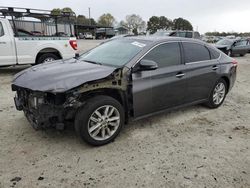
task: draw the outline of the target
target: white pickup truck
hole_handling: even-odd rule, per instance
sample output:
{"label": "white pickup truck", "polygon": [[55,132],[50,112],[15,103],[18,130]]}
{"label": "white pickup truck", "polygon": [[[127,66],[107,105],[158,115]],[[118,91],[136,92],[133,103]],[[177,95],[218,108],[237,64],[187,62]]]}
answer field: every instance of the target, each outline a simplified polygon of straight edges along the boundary
{"label": "white pickup truck", "polygon": [[[65,59],[74,57],[77,49],[77,43],[76,38],[68,37],[44,37],[34,36],[23,33],[20,35],[15,36],[11,25],[8,19],[0,18],[0,66],[16,65],[31,64],[38,64],[51,61],[58,59]],[[21,31],[16,30],[20,33]]]}

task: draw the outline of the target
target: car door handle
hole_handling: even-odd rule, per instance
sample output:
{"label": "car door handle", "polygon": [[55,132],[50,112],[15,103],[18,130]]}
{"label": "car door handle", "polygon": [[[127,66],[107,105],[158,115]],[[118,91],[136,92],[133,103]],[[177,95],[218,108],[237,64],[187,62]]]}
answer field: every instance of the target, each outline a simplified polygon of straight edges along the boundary
{"label": "car door handle", "polygon": [[0,44],[6,44],[6,42],[0,42]]}
{"label": "car door handle", "polygon": [[216,64],[215,66],[213,66],[212,70],[217,70],[219,68]]}
{"label": "car door handle", "polygon": [[183,78],[181,77],[185,76],[185,74],[181,72],[179,73],[177,73],[176,76],[178,78]]}

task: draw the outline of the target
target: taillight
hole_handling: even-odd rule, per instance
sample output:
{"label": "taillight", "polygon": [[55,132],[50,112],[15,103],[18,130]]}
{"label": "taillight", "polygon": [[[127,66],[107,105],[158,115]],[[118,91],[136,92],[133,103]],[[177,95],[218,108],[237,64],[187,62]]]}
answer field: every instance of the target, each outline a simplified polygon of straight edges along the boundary
{"label": "taillight", "polygon": [[69,42],[71,46],[74,50],[77,50],[77,41],[75,40],[70,40]]}
{"label": "taillight", "polygon": [[235,60],[234,59],[232,63],[234,67],[237,67],[238,66],[238,62]]}

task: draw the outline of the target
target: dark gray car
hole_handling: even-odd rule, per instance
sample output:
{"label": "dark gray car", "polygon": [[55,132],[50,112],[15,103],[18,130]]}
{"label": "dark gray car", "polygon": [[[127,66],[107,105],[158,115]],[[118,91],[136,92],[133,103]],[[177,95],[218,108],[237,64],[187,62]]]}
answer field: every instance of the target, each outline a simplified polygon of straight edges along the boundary
{"label": "dark gray car", "polygon": [[249,51],[250,47],[248,40],[243,40],[227,39],[223,39],[219,41],[215,44],[216,49],[217,48],[229,56],[240,55],[240,56],[244,56]]}
{"label": "dark gray car", "polygon": [[62,60],[51,63],[34,66],[17,74],[13,80],[12,90],[16,92],[15,102],[17,110],[23,110],[25,115],[35,129],[44,128],[52,126],[61,129],[67,121],[74,121],[76,132],[88,143],[94,145],[102,145],[113,141],[120,131],[123,125],[130,120],[135,120],[161,112],[186,106],[203,103],[212,108],[217,108],[222,104],[227,94],[234,84],[236,77],[237,62],[212,46],[197,40],[181,38],[167,37],[156,38],[152,37],[130,37],[110,41],[99,46],[82,55],[78,59]]}

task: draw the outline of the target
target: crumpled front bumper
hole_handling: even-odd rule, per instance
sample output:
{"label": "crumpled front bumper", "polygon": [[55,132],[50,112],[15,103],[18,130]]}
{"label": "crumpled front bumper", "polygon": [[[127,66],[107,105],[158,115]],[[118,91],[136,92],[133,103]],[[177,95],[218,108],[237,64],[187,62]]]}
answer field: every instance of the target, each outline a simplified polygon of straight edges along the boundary
{"label": "crumpled front bumper", "polygon": [[63,129],[64,127],[64,121],[66,116],[67,118],[68,109],[64,105],[60,105],[47,102],[46,95],[45,93],[38,93],[31,91],[29,91],[24,89],[20,89],[16,91],[18,92],[14,98],[14,101],[16,109],[20,111],[23,111],[26,117],[32,126],[36,130],[45,128],[54,127],[58,129]]}

